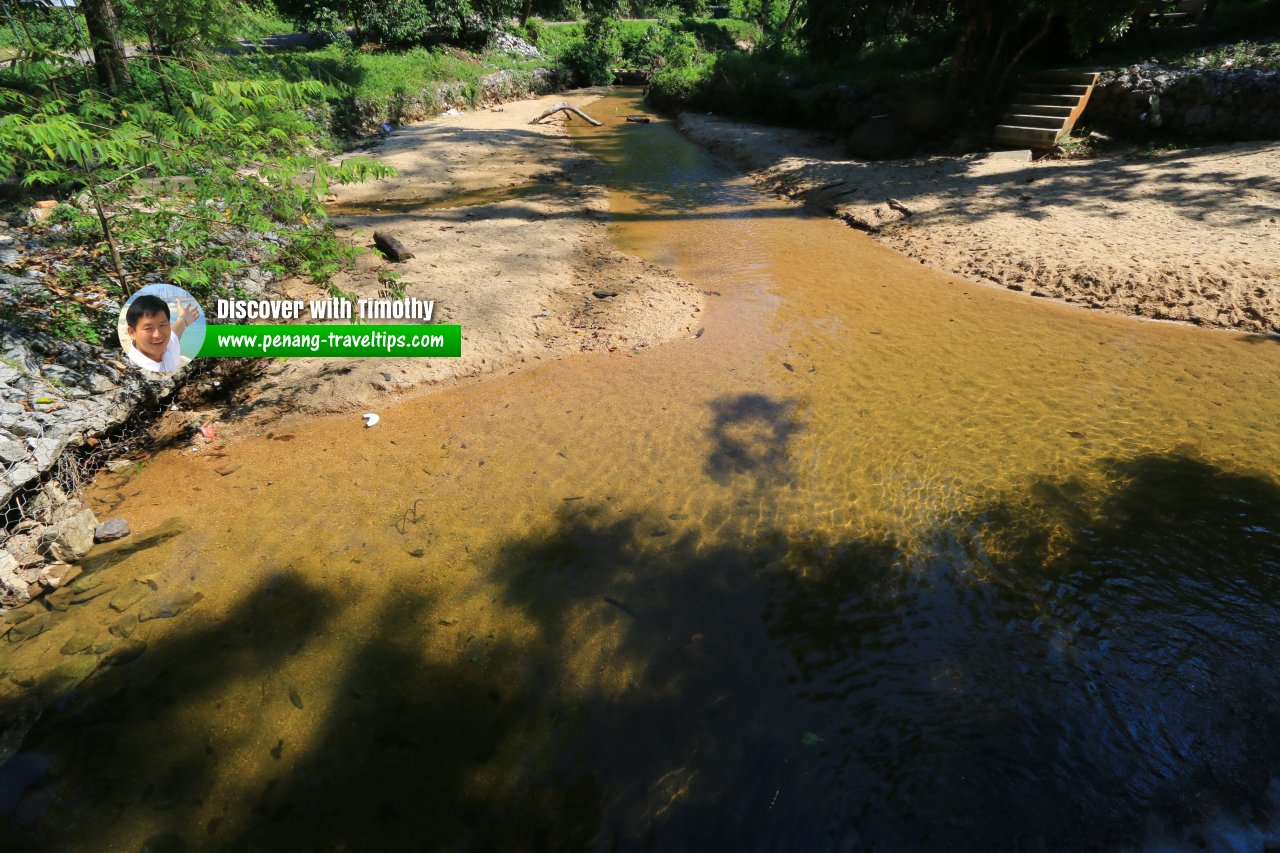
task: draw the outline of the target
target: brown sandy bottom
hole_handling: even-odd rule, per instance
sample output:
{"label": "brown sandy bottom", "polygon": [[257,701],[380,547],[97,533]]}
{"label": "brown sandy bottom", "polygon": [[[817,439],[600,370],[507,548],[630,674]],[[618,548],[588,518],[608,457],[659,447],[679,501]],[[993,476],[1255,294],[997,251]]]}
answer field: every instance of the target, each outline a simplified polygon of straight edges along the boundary
{"label": "brown sandy bottom", "polygon": [[[353,269],[335,276],[335,286],[357,298],[401,298],[391,289],[403,287],[403,296],[436,301],[433,322],[461,324],[464,354],[459,359],[304,359],[272,362],[237,393],[231,412],[246,419],[230,431],[254,431],[285,417],[387,406],[390,395],[474,376],[503,372],[582,352],[633,354],[670,338],[692,335],[697,328],[702,295],[664,268],[611,249],[606,236],[608,201],[602,164],[574,148],[559,118],[534,126],[529,120],[561,100],[583,109],[606,90],[582,90],[404,126],[368,153],[399,170],[396,177],[338,189],[331,211],[340,236],[364,248]],[[416,257],[402,263],[392,263],[372,248],[375,229],[395,235]],[[285,282],[288,298],[321,300],[330,294],[308,282]],[[616,296],[597,299],[593,291],[615,292]]]}
{"label": "brown sandy bottom", "polygon": [[771,190],[815,204],[921,262],[968,279],[1118,313],[1263,333],[1280,326],[1280,143],[1250,143],[1185,150],[1147,158],[1108,156],[1081,161],[1014,162],[980,157],[940,157],[880,162],[854,161],[820,135],[688,114],[680,120],[685,135],[752,173],[754,179]]}

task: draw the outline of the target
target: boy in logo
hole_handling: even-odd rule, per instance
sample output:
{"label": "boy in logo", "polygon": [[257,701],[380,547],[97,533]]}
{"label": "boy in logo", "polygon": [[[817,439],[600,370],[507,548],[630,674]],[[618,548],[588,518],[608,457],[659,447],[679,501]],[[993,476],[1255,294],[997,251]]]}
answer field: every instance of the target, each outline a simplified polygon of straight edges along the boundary
{"label": "boy in logo", "polygon": [[191,299],[178,299],[179,318],[171,324],[171,315],[169,307],[165,300],[151,294],[144,294],[137,297],[130,305],[126,313],[127,331],[133,345],[129,353],[129,359],[145,370],[164,373],[174,372],[180,365],[180,337],[189,325],[199,318],[199,309]]}

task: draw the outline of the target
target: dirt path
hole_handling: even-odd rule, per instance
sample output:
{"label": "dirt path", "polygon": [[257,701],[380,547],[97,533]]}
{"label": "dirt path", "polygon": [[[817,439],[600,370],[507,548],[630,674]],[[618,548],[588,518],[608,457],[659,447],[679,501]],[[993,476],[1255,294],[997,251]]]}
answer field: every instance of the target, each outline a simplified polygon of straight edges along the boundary
{"label": "dirt path", "polygon": [[1280,143],[1254,143],[1196,149],[1141,159],[1113,156],[1081,161],[1014,162],[996,159],[937,158],[883,162],[850,161],[839,149],[811,134],[690,115],[680,123],[687,136],[750,171],[764,187],[818,205],[906,254],[945,271],[974,280],[1119,313],[1255,332],[1280,330]]}
{"label": "dirt path", "polygon": [[[253,431],[286,415],[371,408],[387,404],[389,394],[518,367],[581,352],[608,352],[620,357],[696,329],[702,295],[662,268],[612,250],[606,237],[607,192],[602,182],[602,165],[573,147],[563,127],[553,122],[530,126],[530,119],[560,100],[585,109],[602,92],[587,90],[435,119],[398,130],[370,153],[400,170],[396,178],[340,189],[332,210],[338,231],[355,245],[371,247],[374,228],[395,234],[417,257],[395,265],[373,250],[362,254],[354,271],[337,275],[336,286],[360,297],[394,298],[390,289],[403,286],[404,296],[437,301],[434,322],[462,324],[463,356],[459,359],[313,359],[273,362],[241,392],[243,428]],[[284,285],[289,298],[312,299],[328,294],[298,280]],[[618,293],[606,299],[593,296],[596,290]]]}

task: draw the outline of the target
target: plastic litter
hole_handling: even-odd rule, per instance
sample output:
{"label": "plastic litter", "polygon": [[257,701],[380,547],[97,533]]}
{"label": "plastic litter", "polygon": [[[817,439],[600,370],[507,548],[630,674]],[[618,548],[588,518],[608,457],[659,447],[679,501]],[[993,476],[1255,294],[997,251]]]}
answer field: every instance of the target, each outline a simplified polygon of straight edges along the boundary
{"label": "plastic litter", "polygon": [[365,421],[365,427],[370,428],[376,425],[380,420],[380,416],[374,413],[366,413],[361,416]]}

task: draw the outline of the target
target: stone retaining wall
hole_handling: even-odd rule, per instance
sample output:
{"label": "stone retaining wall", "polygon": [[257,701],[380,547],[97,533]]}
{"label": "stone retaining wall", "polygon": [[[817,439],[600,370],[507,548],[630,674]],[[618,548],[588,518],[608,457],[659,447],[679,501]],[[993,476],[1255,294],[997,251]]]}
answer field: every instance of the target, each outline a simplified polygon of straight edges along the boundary
{"label": "stone retaining wall", "polygon": [[1102,74],[1082,118],[1087,124],[1126,132],[1170,132],[1226,141],[1280,139],[1280,72],[1250,68],[1200,70],[1146,63]]}

